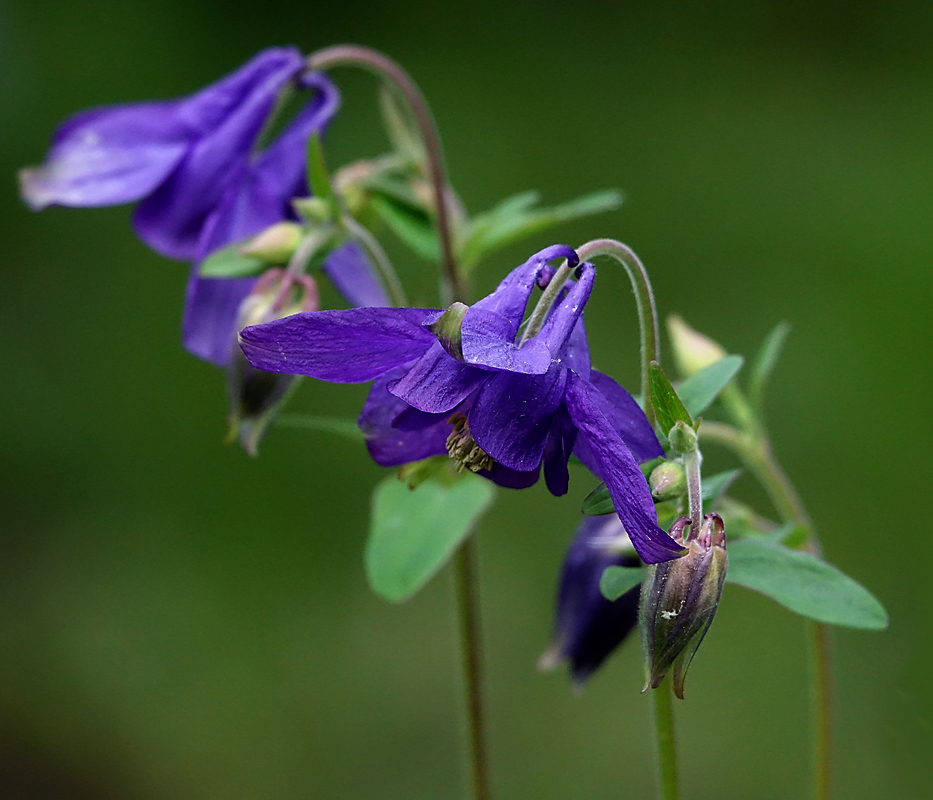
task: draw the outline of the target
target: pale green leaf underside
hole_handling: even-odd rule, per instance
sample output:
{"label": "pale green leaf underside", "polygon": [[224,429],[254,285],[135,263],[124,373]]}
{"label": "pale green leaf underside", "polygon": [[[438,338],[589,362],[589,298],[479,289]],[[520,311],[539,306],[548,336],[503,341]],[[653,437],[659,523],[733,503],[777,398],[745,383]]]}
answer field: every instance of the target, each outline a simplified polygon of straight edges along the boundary
{"label": "pale green leaf underside", "polygon": [[729,558],[727,581],[755,590],[771,598],[792,611],[823,623],[856,628],[878,630],[887,627],[888,617],[880,602],[865,588],[832,565],[803,552],[761,539],[744,539],[728,544],[727,550]]}
{"label": "pale green leaf underside", "polygon": [[443,566],[494,499],[494,487],[490,482],[469,472],[449,483],[436,478],[429,479],[413,490],[394,476],[387,478],[378,485],[374,493],[370,533],[364,554],[366,575],[374,592],[391,602],[400,602],[414,594]]}

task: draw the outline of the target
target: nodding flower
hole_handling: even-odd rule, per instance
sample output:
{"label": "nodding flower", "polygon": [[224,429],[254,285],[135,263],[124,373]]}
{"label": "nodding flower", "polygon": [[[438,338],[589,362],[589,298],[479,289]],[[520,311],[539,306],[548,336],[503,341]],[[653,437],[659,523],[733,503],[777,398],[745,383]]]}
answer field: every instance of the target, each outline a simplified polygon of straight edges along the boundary
{"label": "nodding flower", "polygon": [[[509,274],[491,294],[471,306],[455,303],[450,309],[370,308],[304,313],[242,330],[240,345],[253,366],[268,371],[304,375],[331,382],[354,383],[375,380],[359,421],[374,460],[387,467],[447,453],[461,465],[504,486],[522,488],[535,484],[542,469],[548,489],[557,496],[568,491],[568,461],[572,453],[607,484],[618,515],[642,561],[654,563],[680,557],[685,549],[659,528],[649,487],[637,463],[662,455],[662,449],[642,410],[631,396],[612,379],[592,369],[582,315],[596,275],[592,263],[580,263],[574,249],[556,244],[539,252]],[[528,299],[551,261],[562,257],[575,269],[576,280],[558,295],[538,333],[521,342],[519,333]]]}

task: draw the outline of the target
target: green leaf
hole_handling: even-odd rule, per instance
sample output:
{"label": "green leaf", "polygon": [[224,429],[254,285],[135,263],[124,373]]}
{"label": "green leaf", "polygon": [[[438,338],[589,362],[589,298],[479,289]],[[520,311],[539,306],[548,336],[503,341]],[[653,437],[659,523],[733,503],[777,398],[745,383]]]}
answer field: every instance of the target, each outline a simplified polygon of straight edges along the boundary
{"label": "green leaf", "polygon": [[336,209],[335,195],[327,168],[319,135],[315,132],[310,135],[308,141],[308,148],[307,169],[308,183],[312,191],[313,195],[323,200]]}
{"label": "green leaf", "polygon": [[212,278],[250,277],[265,271],[268,265],[258,258],[240,255],[239,250],[243,242],[239,242],[215,251],[202,261],[198,269],[199,277]]}
{"label": "green leaf", "polygon": [[786,321],[782,321],[769,333],[757,354],[751,367],[748,382],[749,395],[753,403],[759,404],[764,386],[778,360],[792,325]]}
{"label": "green leaf", "polygon": [[677,393],[657,362],[651,362],[649,370],[649,383],[652,403],[662,432],[667,435],[679,420],[689,426],[693,427],[693,420]]}
{"label": "green leaf", "polygon": [[567,203],[551,208],[533,208],[539,198],[538,192],[524,192],[507,199],[488,211],[475,217],[470,224],[464,236],[460,257],[465,269],[469,269],[494,252],[506,246],[570,220],[615,209],[622,203],[622,194],[615,190],[605,190],[588,194]]}
{"label": "green leaf", "polygon": [[276,422],[276,426],[306,429],[340,435],[358,442],[365,441],[365,436],[357,426],[356,422],[350,419],[295,413],[281,414]]}
{"label": "green leaf", "polygon": [[727,581],[758,591],[798,614],[824,623],[856,628],[879,630],[888,626],[888,616],[881,604],[869,591],[832,565],[809,554],[761,539],[744,539],[729,543],[727,550],[729,559]]}
{"label": "green leaf", "polygon": [[385,194],[373,194],[372,206],[379,216],[400,240],[424,259],[437,262],[440,257],[440,248],[432,219],[424,211],[419,211],[395,198]]}
{"label": "green leaf", "polygon": [[644,567],[632,567],[612,566],[605,569],[600,580],[600,591],[606,599],[614,601],[641,583],[646,572]]}
{"label": "green leaf", "polygon": [[678,386],[677,393],[687,410],[694,418],[699,415],[709,407],[740,370],[744,362],[743,357],[736,355],[729,355],[707,366],[688,377]]}
{"label": "green leaf", "polygon": [[412,490],[394,476],[387,478],[378,485],[374,494],[370,533],[365,550],[365,569],[370,585],[377,594],[391,602],[400,602],[414,594],[442,567],[481,516],[490,506],[494,497],[494,487],[490,482],[471,473],[465,473],[451,483],[434,478],[427,480]]}

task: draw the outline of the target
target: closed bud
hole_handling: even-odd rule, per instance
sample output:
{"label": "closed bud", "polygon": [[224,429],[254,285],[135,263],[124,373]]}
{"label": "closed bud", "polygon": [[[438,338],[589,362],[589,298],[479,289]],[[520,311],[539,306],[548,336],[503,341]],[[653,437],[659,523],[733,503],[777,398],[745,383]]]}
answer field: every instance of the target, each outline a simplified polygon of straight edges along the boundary
{"label": "closed bud", "polygon": [[659,687],[667,674],[673,667],[673,689],[678,698],[683,699],[685,675],[692,659],[712,622],[722,593],[728,562],[723,521],[717,514],[707,514],[697,535],[692,533],[685,539],[683,535],[690,520],[681,517],[671,526],[670,535],[688,549],[687,554],[675,560],[649,566],[642,588],[639,619],[646,670],[646,689]]}
{"label": "closed bud", "polygon": [[[239,347],[235,347],[233,356],[227,370],[227,380],[230,403],[230,437],[237,439],[248,454],[255,456],[260,442],[295,382],[295,376],[268,372],[253,367],[246,359]],[[237,333],[245,327],[265,323],[300,312],[318,310],[317,286],[309,276],[288,276],[283,270],[269,270],[260,278],[252,292],[241,302],[236,327]]]}
{"label": "closed bud", "polygon": [[686,377],[723,358],[727,355],[723,347],[713,340],[690,327],[679,316],[669,316],[668,321],[668,329],[678,370],[682,376]]}
{"label": "closed bud", "polygon": [[290,222],[280,222],[269,227],[245,243],[239,250],[242,255],[257,258],[269,264],[286,264],[297,249],[301,242],[303,235],[303,231],[300,225]]}
{"label": "closed bud", "polygon": [[678,498],[687,492],[686,476],[683,468],[679,463],[672,461],[665,461],[655,468],[649,476],[649,485],[653,498],[658,501],[664,501]]}
{"label": "closed bud", "polygon": [[315,224],[319,224],[327,222],[331,220],[333,216],[333,209],[330,203],[319,197],[310,197],[306,198],[296,198],[292,200],[292,206],[298,214],[309,222]]}
{"label": "closed bud", "polygon": [[673,449],[682,454],[690,453],[696,450],[698,439],[696,431],[688,425],[681,421],[677,421],[668,434],[670,444]]}

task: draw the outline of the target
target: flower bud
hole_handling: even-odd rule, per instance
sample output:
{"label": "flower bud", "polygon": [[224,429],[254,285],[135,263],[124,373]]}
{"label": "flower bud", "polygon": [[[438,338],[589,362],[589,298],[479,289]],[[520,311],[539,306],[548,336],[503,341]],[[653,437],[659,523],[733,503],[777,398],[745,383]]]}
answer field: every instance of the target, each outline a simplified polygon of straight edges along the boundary
{"label": "flower bud", "polygon": [[318,197],[309,197],[307,198],[294,198],[292,201],[292,206],[299,215],[311,223],[319,224],[327,222],[331,220],[333,213],[331,204],[322,198]]}
{"label": "flower bud", "polygon": [[668,330],[678,370],[682,376],[686,377],[723,358],[728,354],[718,343],[687,325],[679,316],[669,316],[668,321]]}
{"label": "flower bud", "polygon": [[681,421],[677,421],[675,425],[668,434],[669,440],[671,447],[679,453],[684,454],[696,451],[698,439],[696,431],[688,425]]}
{"label": "flower bud", "polygon": [[[230,438],[237,438],[246,452],[254,457],[257,453],[258,445],[295,382],[295,376],[268,372],[257,369],[248,362],[239,347],[235,347],[233,356],[227,370],[227,382],[230,401]],[[265,323],[300,312],[318,310],[318,288],[309,276],[288,276],[281,270],[274,269],[264,274],[240,305],[236,327],[237,332],[248,326]]]}
{"label": "flower bud", "polygon": [[676,520],[669,534],[688,548],[687,554],[678,559],[650,566],[642,588],[639,618],[646,670],[646,689],[659,687],[668,672],[673,666],[673,688],[677,697],[683,700],[684,680],[689,664],[713,620],[723,588],[728,561],[726,550],[724,524],[717,514],[707,514],[698,534],[684,539],[682,534],[689,521],[686,517]]}
{"label": "flower bud", "polygon": [[241,255],[254,257],[269,264],[286,264],[298,247],[302,239],[303,231],[300,225],[290,222],[280,222],[267,228],[246,242],[240,249]]}
{"label": "flower bud", "polygon": [[686,476],[683,467],[675,461],[664,461],[652,471],[649,477],[649,485],[653,498],[658,501],[665,501],[680,497],[687,492]]}

